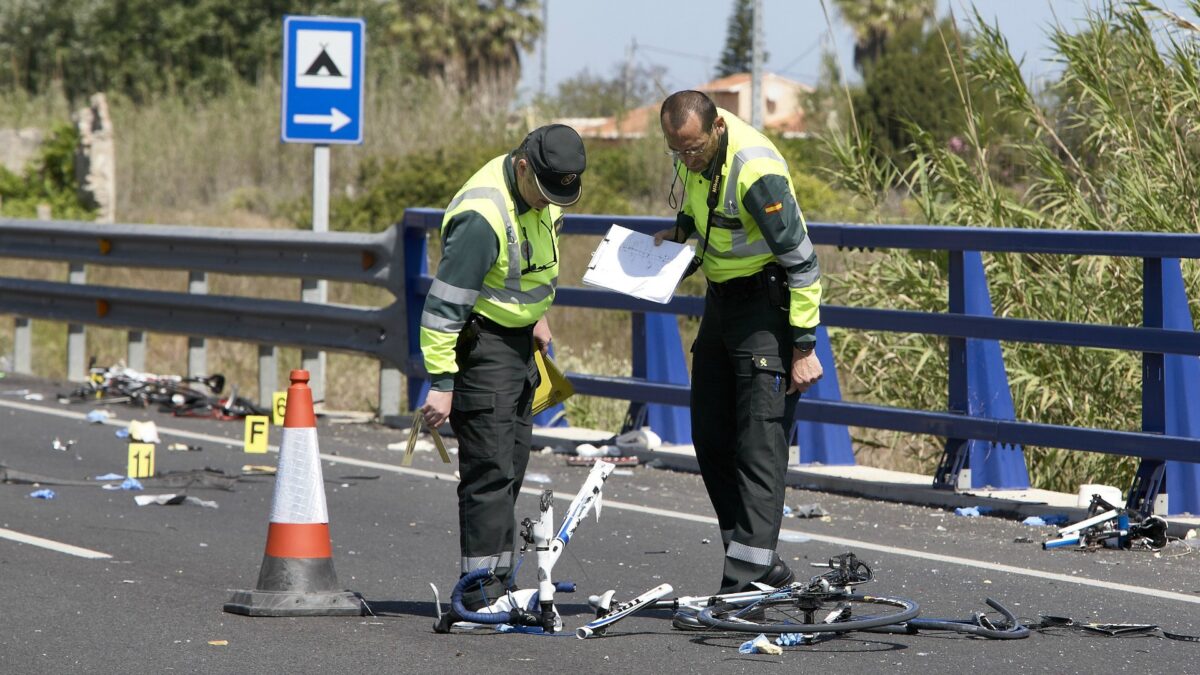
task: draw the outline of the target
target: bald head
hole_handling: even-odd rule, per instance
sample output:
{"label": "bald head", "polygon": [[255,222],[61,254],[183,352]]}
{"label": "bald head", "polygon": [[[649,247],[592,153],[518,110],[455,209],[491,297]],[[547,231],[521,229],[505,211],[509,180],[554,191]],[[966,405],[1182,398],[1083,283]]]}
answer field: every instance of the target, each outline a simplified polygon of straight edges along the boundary
{"label": "bald head", "polygon": [[675,132],[682,128],[692,115],[696,115],[700,122],[702,132],[709,133],[717,116],[717,108],[711,99],[704,93],[693,90],[683,90],[670,95],[662,104],[660,115],[660,121],[664,132]]}

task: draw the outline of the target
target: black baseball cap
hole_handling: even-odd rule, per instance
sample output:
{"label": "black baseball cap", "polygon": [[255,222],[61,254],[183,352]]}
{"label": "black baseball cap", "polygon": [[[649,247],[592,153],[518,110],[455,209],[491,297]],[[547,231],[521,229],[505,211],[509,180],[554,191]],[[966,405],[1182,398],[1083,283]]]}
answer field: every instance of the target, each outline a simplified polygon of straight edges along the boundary
{"label": "black baseball cap", "polygon": [[571,206],[579,200],[582,191],[581,176],[586,167],[585,149],[581,137],[572,127],[560,124],[552,124],[536,128],[526,137],[521,146],[534,173],[535,180],[542,195],[550,202],[559,206]]}

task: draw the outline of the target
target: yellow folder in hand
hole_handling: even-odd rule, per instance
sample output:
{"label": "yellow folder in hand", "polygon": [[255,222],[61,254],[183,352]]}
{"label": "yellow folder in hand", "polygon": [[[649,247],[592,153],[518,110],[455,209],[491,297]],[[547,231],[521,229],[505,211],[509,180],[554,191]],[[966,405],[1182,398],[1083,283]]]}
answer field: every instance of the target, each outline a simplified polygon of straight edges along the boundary
{"label": "yellow folder in hand", "polygon": [[558,368],[554,362],[548,358],[544,358],[540,350],[535,350],[535,359],[540,377],[540,382],[535,391],[532,407],[532,413],[536,415],[549,408],[562,402],[574,394],[574,388]]}

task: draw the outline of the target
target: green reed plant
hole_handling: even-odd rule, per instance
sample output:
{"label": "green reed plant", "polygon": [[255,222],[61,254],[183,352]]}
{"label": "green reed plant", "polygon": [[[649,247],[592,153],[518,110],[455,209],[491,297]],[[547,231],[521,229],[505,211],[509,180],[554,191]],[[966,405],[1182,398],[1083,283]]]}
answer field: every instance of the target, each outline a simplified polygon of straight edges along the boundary
{"label": "green reed plant", "polygon": [[[945,66],[965,93],[967,80],[978,82],[1017,131],[1002,136],[964,92],[962,99],[967,121],[959,148],[938,144],[914,125],[913,163],[905,167],[892,167],[853,133],[834,134],[828,141],[839,182],[869,204],[882,204],[885,195],[900,193],[912,200],[928,224],[1117,231],[1196,232],[1200,190],[1200,25],[1145,2],[1107,3],[1088,14],[1080,30],[1052,26],[1049,37],[1063,70],[1060,79],[1040,96],[1029,90],[1001,32],[976,12],[972,21],[975,39],[964,49],[947,39]],[[1140,429],[1141,370],[1139,353],[1006,342],[1004,353],[1018,420],[1125,430]],[[985,266],[996,316],[1133,326],[1141,324],[1141,275],[1139,259],[1032,255],[987,254]],[[928,409],[945,408],[946,374],[944,341],[920,337],[837,332],[834,338],[841,373],[857,396],[880,403]],[[936,312],[946,310],[945,257],[899,251],[883,253],[869,266],[832,281],[830,295],[847,304],[897,306]],[[1136,459],[1047,448],[1025,448],[1035,486],[1072,491],[1082,481],[1129,485]],[[1200,271],[1193,260],[1182,263],[1194,317],[1200,309]],[[1200,2],[1189,1],[1190,11],[1200,17]],[[930,467],[938,453],[924,452]]]}

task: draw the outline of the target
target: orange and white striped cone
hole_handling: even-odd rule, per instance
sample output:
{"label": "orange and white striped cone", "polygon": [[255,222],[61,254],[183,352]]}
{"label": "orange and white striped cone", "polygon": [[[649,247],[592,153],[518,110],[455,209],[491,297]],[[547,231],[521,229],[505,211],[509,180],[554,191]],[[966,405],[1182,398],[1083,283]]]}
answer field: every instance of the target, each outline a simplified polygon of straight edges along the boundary
{"label": "orange and white striped cone", "polygon": [[290,372],[291,385],[289,389],[266,547],[256,589],[236,592],[224,606],[224,611],[253,616],[301,616],[358,615],[365,614],[361,598],[355,593],[340,589],[334,569],[311,389],[308,385],[309,373],[303,369]]}

